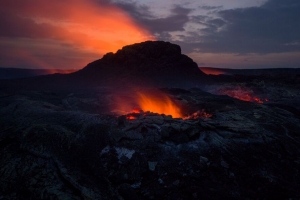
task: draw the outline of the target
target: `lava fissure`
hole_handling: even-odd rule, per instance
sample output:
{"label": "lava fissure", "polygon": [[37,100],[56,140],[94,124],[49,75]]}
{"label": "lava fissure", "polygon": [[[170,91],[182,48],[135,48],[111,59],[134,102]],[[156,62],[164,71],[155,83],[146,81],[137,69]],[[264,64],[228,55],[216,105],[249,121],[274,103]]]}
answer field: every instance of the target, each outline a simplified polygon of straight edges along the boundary
{"label": "lava fissure", "polygon": [[220,88],[217,92],[218,94],[227,95],[233,98],[235,98],[244,101],[251,102],[255,102],[261,104],[268,102],[269,102],[269,99],[265,98],[261,98],[257,96],[254,94],[253,90],[249,89],[250,88],[240,87],[232,87],[234,88],[228,87],[223,87],[225,88]]}
{"label": "lava fissure", "polygon": [[[136,120],[142,117],[149,116],[158,115],[169,116],[173,118],[173,116],[171,115],[167,115],[163,113],[156,113],[149,111],[144,112],[143,110],[139,110],[139,112],[135,109],[125,115],[127,120]],[[201,118],[211,118],[213,115],[209,113],[208,113],[203,109],[201,110],[199,110],[189,115],[181,117],[177,117],[185,120],[195,120]],[[176,118],[175,116],[174,118]]]}
{"label": "lava fissure", "polygon": [[142,91],[144,92],[138,91],[140,92],[133,92],[133,95],[128,95],[132,98],[118,98],[116,106],[112,109],[119,115],[125,115],[127,120],[136,120],[143,116],[156,115],[161,115],[170,116],[173,118],[180,118],[186,120],[196,119],[201,118],[208,118],[212,117],[212,114],[208,113],[203,109],[195,112],[191,114],[183,114],[183,106],[179,106],[183,103],[177,102],[167,95],[159,91]]}

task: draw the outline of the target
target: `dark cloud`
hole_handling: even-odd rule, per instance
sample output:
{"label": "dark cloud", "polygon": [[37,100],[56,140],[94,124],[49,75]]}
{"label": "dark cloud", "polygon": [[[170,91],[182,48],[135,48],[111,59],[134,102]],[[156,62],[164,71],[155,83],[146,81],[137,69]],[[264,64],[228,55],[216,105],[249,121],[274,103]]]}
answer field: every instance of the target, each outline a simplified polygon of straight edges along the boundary
{"label": "dark cloud", "polygon": [[297,0],[283,0],[285,1],[279,0],[269,0],[269,1],[265,3],[262,7],[264,8],[271,9],[275,9],[287,7],[292,7],[297,6],[295,7],[299,6],[300,2]]}
{"label": "dark cloud", "polygon": [[191,22],[198,23],[202,23],[211,18],[205,15],[198,15],[196,16],[191,16]]}
{"label": "dark cloud", "polygon": [[188,16],[188,15],[191,11],[191,9],[181,8],[183,7],[177,6],[171,10],[172,14],[169,16],[165,18],[151,19],[142,19],[141,22],[150,30],[154,33],[160,33],[166,31],[184,31],[184,25],[190,20]]}
{"label": "dark cloud", "polygon": [[138,21],[144,18],[153,18],[153,16],[149,10],[149,7],[145,5],[141,5],[136,3],[137,2],[127,1],[119,1],[114,3],[113,4],[115,5],[129,13],[132,17]]}
{"label": "dark cloud", "polygon": [[194,48],[198,47],[203,52],[226,53],[272,53],[287,52],[300,51],[300,25],[300,16],[299,12],[300,8],[300,3],[296,0],[289,0],[285,1],[279,0],[270,0],[267,3],[260,7],[255,7],[240,9],[223,10],[218,12],[220,18],[211,20],[203,18],[200,23],[205,24],[206,28],[201,30],[202,35],[196,39],[203,41],[196,43],[184,45],[192,52]]}
{"label": "dark cloud", "polygon": [[171,10],[173,14],[178,15],[188,15],[193,9],[186,8],[179,6],[181,5],[177,5]]}
{"label": "dark cloud", "polygon": [[206,23],[211,24],[215,26],[220,27],[221,27],[227,23],[223,20],[219,18],[215,18],[217,19],[208,20],[208,22]]}
{"label": "dark cloud", "polygon": [[158,35],[159,39],[159,40],[166,41],[171,41],[172,39],[172,35],[168,32],[164,31],[166,32],[163,32],[159,33],[159,37]]}
{"label": "dark cloud", "polygon": [[[128,12],[137,22],[146,28],[150,31],[155,34],[163,35],[164,33],[162,32],[180,31],[184,31],[184,26],[188,21],[189,23],[190,19],[188,15],[193,9],[185,8],[179,5],[174,5],[173,9],[169,10],[171,11],[171,15],[163,18],[158,18],[153,15],[154,14],[149,11],[149,7],[148,7],[144,5],[137,4],[136,2],[128,1],[130,2],[121,1],[114,3],[114,4]],[[158,39],[162,39],[161,37]]]}
{"label": "dark cloud", "polygon": [[212,10],[221,9],[224,7],[222,6],[201,6],[198,8],[205,10]]}

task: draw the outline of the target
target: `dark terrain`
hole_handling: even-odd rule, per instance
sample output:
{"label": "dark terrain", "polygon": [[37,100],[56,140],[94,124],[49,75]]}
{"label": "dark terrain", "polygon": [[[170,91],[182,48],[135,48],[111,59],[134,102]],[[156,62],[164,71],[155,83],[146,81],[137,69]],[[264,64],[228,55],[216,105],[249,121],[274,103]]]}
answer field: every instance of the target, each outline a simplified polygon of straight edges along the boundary
{"label": "dark terrain", "polygon": [[[17,80],[1,80],[0,88],[0,199],[166,199],[300,199],[300,79],[298,73],[288,74],[281,73],[270,75],[253,74],[210,76],[205,75],[190,58],[182,54],[179,46],[164,42],[145,42],[124,47],[116,53],[108,53],[102,59],[92,62],[80,71],[68,75],[57,74]],[[120,105],[135,100],[135,92],[155,89],[171,98],[186,116],[194,116],[198,113],[197,117],[187,119],[175,118],[167,115],[148,112],[117,114],[111,111]],[[135,120],[130,120],[128,116],[134,116]]]}
{"label": "dark terrain", "polygon": [[237,76],[237,75],[254,76],[268,76],[291,75],[300,74],[300,68],[280,68],[262,69],[234,69],[218,68],[200,67],[200,70],[204,71],[208,71],[217,72],[220,74],[228,75],[232,75]]}
{"label": "dark terrain", "polygon": [[15,68],[0,68],[0,79],[11,79],[24,78],[38,76],[51,74],[58,73],[62,73],[62,74],[74,72],[76,70],[67,70],[49,69],[33,69]]}

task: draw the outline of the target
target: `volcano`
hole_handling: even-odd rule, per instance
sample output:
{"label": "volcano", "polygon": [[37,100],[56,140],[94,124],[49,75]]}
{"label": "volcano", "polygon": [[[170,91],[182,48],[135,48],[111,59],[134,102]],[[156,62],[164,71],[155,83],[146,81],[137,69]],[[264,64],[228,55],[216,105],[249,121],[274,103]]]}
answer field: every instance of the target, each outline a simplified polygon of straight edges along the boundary
{"label": "volcano", "polygon": [[190,58],[182,54],[179,46],[168,42],[158,41],[147,41],[126,46],[115,53],[109,53],[78,71],[70,74],[55,74],[22,79],[0,80],[0,199],[191,199],[300,199],[300,132],[300,87],[299,74],[294,73],[285,75],[281,72],[270,75],[265,70],[263,75],[256,73],[237,75],[231,72],[219,75],[205,75]]}
{"label": "volcano", "polygon": [[153,86],[191,86],[200,82],[206,75],[201,71],[193,60],[187,56],[181,53],[181,49],[180,46],[167,42],[159,41],[147,41],[144,42],[126,46],[114,53],[108,53],[100,59],[89,64],[84,68],[73,74],[75,76],[79,79],[82,79],[86,82],[94,83],[111,84],[121,83],[122,84],[147,84]]}

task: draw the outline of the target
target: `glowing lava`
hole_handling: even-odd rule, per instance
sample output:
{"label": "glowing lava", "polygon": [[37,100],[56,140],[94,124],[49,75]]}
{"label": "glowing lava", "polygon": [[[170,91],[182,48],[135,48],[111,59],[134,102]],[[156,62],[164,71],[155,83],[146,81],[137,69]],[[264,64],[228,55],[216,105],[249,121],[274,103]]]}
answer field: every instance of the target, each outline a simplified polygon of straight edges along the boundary
{"label": "glowing lava", "polygon": [[126,116],[126,119],[129,120],[136,120],[137,118],[137,117],[130,115]]}
{"label": "glowing lava", "polygon": [[198,111],[188,116],[183,118],[185,120],[193,119],[204,118],[211,118],[212,116],[212,114],[208,113],[203,109],[200,111]]}
{"label": "glowing lava", "polygon": [[254,95],[254,92],[250,89],[240,87],[234,88],[224,87],[226,88],[223,88],[219,89],[218,93],[232,97],[243,101],[254,102],[261,104],[262,104],[269,101],[269,100],[265,98],[265,99],[260,98]]}
{"label": "glowing lava", "polygon": [[161,114],[170,115],[174,118],[181,118],[183,117],[181,113],[180,108],[166,95],[161,93],[159,94],[150,94],[138,93],[138,103],[139,107],[143,110]]}
{"label": "glowing lava", "polygon": [[170,115],[174,118],[181,118],[185,120],[195,119],[202,118],[208,118],[212,117],[212,114],[206,113],[203,109],[196,112],[192,114],[187,116],[183,114],[181,109],[178,103],[173,100],[167,95],[158,91],[153,92],[146,91],[148,92],[136,92],[128,99],[123,96],[117,100],[117,107],[113,111],[120,115],[125,115],[127,120],[135,120],[141,117],[155,114],[159,114]]}

